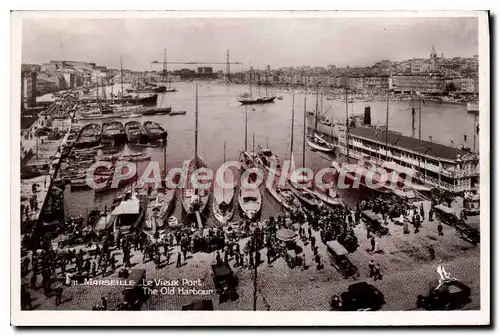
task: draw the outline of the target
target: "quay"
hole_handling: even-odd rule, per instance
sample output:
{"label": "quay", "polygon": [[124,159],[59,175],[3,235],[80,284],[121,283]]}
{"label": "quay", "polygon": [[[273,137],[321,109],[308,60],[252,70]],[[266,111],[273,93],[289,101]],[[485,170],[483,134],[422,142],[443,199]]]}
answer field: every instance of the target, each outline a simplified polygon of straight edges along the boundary
{"label": "quay", "polygon": [[72,105],[67,102],[55,102],[44,111],[38,114],[38,118],[27,122],[21,132],[21,193],[20,197],[21,217],[21,234],[30,236],[42,225],[52,227],[55,221],[64,221],[63,200],[56,212],[59,218],[53,218],[52,209],[47,209],[48,199],[54,197],[54,179],[58,171],[62,155],[62,150],[67,140],[73,125],[71,115]]}

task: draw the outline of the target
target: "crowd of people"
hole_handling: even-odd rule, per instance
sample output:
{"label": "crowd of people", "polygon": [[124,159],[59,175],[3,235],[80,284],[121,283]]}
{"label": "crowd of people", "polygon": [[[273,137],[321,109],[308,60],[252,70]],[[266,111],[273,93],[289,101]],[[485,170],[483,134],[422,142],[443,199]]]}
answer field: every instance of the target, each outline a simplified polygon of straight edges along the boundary
{"label": "crowd of people", "polygon": [[[81,281],[99,276],[106,277],[115,272],[120,266],[116,256],[121,249],[121,269],[118,273],[122,275],[134,266],[131,260],[133,251],[139,252],[140,263],[153,262],[157,269],[173,264],[177,267],[183,267],[195,252],[214,253],[214,264],[225,264],[234,268],[254,268],[266,261],[269,265],[282,256],[290,267],[300,266],[305,269],[314,264],[318,270],[323,267],[323,257],[320,253],[314,232],[318,232],[323,242],[336,240],[350,252],[354,252],[360,245],[353,229],[362,222],[362,211],[369,210],[381,215],[382,221],[387,226],[387,220],[403,216],[411,219],[417,233],[425,214],[422,205],[418,207],[402,201],[389,202],[377,197],[357,204],[353,212],[346,207],[306,209],[299,212],[281,214],[276,217],[270,217],[257,224],[243,220],[236,231],[233,226],[195,230],[189,226],[168,232],[149,234],[141,230],[132,230],[126,234],[108,234],[98,240],[95,236],[85,245],[77,251],[73,248],[53,248],[50,239],[41,243],[41,249],[24,258],[22,265],[23,276],[31,272],[31,282],[23,288],[22,294],[27,307],[30,307],[27,288],[37,288],[40,274],[45,295],[56,294],[56,304],[61,304],[62,287],[58,283],[69,285],[74,281]],[[382,280],[380,266],[373,261],[368,265],[369,276],[376,280]],[[280,230],[292,230],[299,239],[282,240],[278,234]],[[75,232],[79,230],[79,220],[70,221],[63,232]],[[369,233],[372,253],[377,251],[375,238]],[[303,248],[311,248],[312,259],[308,261]],[[404,233],[409,233],[406,220],[404,225]],[[428,219],[433,220],[432,207]],[[243,244],[241,238],[249,237]]]}

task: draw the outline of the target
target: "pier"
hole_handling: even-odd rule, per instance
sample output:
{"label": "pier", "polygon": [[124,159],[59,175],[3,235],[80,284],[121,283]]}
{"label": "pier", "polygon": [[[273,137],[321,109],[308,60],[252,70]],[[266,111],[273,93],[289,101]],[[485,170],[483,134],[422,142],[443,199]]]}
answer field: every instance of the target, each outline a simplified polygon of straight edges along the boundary
{"label": "pier", "polygon": [[[57,173],[62,155],[61,151],[68,138],[72,125],[71,116],[69,112],[69,108],[65,108],[65,111],[61,111],[61,104],[55,103],[39,115],[38,119],[22,132],[21,141],[21,234],[33,234],[38,228],[47,199],[54,185],[54,179]],[[61,112],[68,115],[64,117],[53,118],[56,114]]]}

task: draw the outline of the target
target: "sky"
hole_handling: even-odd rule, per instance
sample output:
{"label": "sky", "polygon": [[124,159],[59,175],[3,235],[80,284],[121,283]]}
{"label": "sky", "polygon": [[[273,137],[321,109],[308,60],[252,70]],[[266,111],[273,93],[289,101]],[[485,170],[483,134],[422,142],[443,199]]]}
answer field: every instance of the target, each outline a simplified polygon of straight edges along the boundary
{"label": "sky", "polygon": [[[478,24],[476,18],[403,18],[199,18],[105,19],[23,19],[22,63],[40,64],[52,60],[87,61],[113,68],[120,68],[120,54],[123,59],[123,67],[136,70],[161,70],[161,65],[150,64],[154,60],[163,61],[163,49],[167,48],[168,61],[191,61],[226,62],[226,48],[230,50],[230,61],[240,61],[243,65],[233,65],[231,71],[245,70],[250,66],[262,69],[268,64],[273,68],[304,65],[317,66],[335,65],[339,67],[350,66],[368,66],[380,60],[386,59],[397,61],[413,58],[428,58],[433,44],[438,55],[471,57],[478,53]],[[193,65],[169,65],[169,69],[184,67],[193,68]],[[225,65],[214,65],[214,69],[223,69]]]}

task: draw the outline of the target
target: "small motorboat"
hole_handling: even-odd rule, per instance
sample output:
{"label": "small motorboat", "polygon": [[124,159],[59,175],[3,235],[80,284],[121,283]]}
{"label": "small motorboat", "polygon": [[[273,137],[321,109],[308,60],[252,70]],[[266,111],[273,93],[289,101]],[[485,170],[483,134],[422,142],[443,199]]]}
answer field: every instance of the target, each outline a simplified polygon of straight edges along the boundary
{"label": "small motorboat", "polygon": [[301,210],[302,206],[299,200],[295,196],[292,191],[288,189],[276,188],[271,187],[266,185],[266,188],[276,201],[288,211]]}
{"label": "small motorboat", "polygon": [[175,111],[171,111],[170,114],[171,116],[176,115],[185,115],[187,112],[184,110],[179,110]]}
{"label": "small motorboat", "polygon": [[255,219],[259,213],[261,209],[262,201],[260,190],[257,188],[245,188],[241,187],[238,196],[238,200],[242,215],[247,218],[251,220]]}

